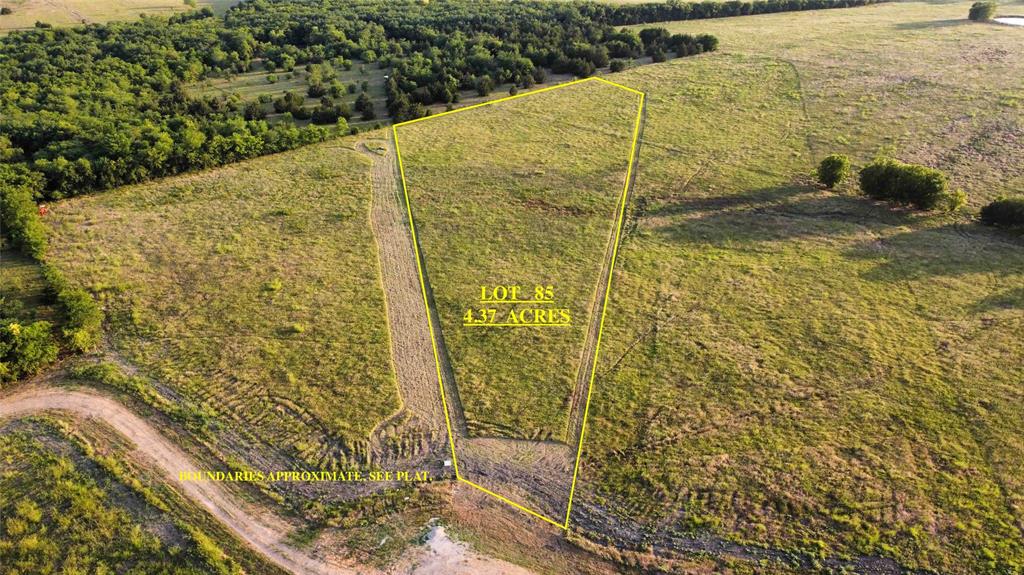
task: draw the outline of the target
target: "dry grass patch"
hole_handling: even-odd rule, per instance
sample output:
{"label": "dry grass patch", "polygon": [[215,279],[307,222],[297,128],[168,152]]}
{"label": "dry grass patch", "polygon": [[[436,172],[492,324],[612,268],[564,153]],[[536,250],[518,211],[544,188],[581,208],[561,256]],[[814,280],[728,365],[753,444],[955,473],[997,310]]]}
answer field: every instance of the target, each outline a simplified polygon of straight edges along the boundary
{"label": "dry grass patch", "polygon": [[367,437],[376,424],[400,406],[389,358],[387,327],[374,242],[369,226],[368,161],[352,149],[353,141],[345,139],[191,175],[75,199],[52,206],[52,259],[74,282],[88,287],[101,298],[108,317],[108,334],[113,352],[154,378],[165,393],[211,409],[220,424],[258,444],[327,468],[366,462],[369,457]]}

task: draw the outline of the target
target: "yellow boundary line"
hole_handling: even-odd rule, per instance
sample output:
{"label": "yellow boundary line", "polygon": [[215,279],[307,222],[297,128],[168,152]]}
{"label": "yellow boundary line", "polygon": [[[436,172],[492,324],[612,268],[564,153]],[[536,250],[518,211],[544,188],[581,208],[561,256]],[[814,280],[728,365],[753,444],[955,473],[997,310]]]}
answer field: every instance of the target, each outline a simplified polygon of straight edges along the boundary
{"label": "yellow boundary line", "polygon": [[[463,482],[520,510],[564,530],[568,528],[581,459],[584,438],[603,331],[605,318],[624,217],[645,99],[644,92],[598,77],[590,77],[498,99],[392,125],[392,130],[402,185],[402,189],[413,243],[421,289],[429,330],[454,470],[457,481]],[[581,429],[565,518],[561,523],[462,477],[459,471],[451,423],[443,381],[436,337],[430,311],[423,268],[400,149],[397,128],[423,121],[546,92],[592,81],[596,81],[640,95],[623,190],[619,202],[619,208],[612,254],[602,306],[599,326],[585,404]]]}

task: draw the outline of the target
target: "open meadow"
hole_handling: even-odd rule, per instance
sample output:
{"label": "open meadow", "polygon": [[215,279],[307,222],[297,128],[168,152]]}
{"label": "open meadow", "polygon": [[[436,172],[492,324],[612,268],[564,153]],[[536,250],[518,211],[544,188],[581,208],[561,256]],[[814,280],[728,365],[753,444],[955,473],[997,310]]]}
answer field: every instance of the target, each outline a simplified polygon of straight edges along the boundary
{"label": "open meadow", "polygon": [[[904,565],[950,573],[1015,572],[1024,562],[1024,442],[1019,427],[1024,418],[1024,239],[982,227],[973,220],[978,207],[998,196],[1024,193],[1024,30],[966,22],[967,4],[895,3],[863,8],[668,24],[672,32],[708,31],[723,39],[720,54],[639,68],[609,78],[647,91],[649,108],[628,235],[620,252],[584,451],[584,501],[575,521],[586,529],[596,506],[625,522],[675,534],[708,531],[741,541],[818,555],[889,556]],[[881,153],[943,169],[969,197],[962,213],[917,213],[876,203],[857,195],[853,183],[828,192],[813,184],[812,171],[825,154],[848,153],[859,166]]]}
{"label": "open meadow", "polygon": [[[1024,553],[1024,236],[979,224],[979,209],[996,198],[1024,196],[1024,28],[967,21],[968,3],[893,2],[865,7],[664,23],[671,33],[712,33],[721,41],[717,52],[632,67],[606,78],[646,93],[642,144],[611,289],[567,536],[463,483],[450,484],[440,408],[429,405],[436,386],[429,345],[408,325],[424,316],[398,177],[384,130],[360,143],[350,136],[202,171],[46,202],[47,263],[95,296],[105,316],[99,349],[57,365],[76,376],[53,393],[97,382],[126,401],[164,412],[153,419],[169,439],[204,448],[204,460],[226,468],[345,470],[423,465],[438,482],[392,489],[344,484],[262,490],[307,523],[268,544],[315,563],[323,552],[382,569],[427,534],[437,516],[466,540],[541,572],[592,572],[665,567],[678,550],[677,572],[821,572],[847,558],[952,574],[1021,573]],[[430,301],[438,317],[442,364],[454,374],[453,412],[465,417],[457,437],[481,483],[560,522],[569,491],[585,363],[599,283],[623,185],[638,100],[634,94],[594,81],[396,128]],[[250,573],[276,573],[251,557],[215,522],[174,498],[155,473],[123,461],[125,440],[99,424],[55,420],[0,421],[0,515],[14,517],[0,526],[0,565],[39,524],[42,553],[64,545],[89,557],[111,557],[131,545],[144,572],[229,572],[234,560]],[[968,200],[957,211],[917,211],[868,200],[852,179],[830,190],[815,183],[814,169],[829,153],[847,154],[857,170],[880,155],[941,169]],[[63,321],[36,263],[5,248],[0,257],[0,318]],[[246,101],[309,88],[305,72],[270,82],[267,70],[234,74],[225,68],[214,77],[186,84],[191,95],[236,94]],[[528,308],[567,310],[570,326],[494,327]],[[363,81],[383,113],[385,69],[359,70],[358,64],[338,81]],[[167,503],[176,523],[123,478],[137,475]],[[516,304],[485,301],[510,284],[520,286]],[[226,141],[247,142],[238,132],[206,150],[220,163]],[[84,140],[53,141],[53,149],[81,150]],[[65,525],[54,511],[67,508],[80,525]],[[1024,13],[1019,2],[1000,6],[1002,13]],[[224,546],[226,556],[202,551],[207,544]],[[202,528],[186,534],[185,519]]]}
{"label": "open meadow", "polygon": [[[616,223],[640,98],[624,89],[597,82],[588,82],[397,128],[405,178],[424,265],[440,323],[440,329],[470,434],[566,441],[571,398],[581,366],[584,344],[605,254]],[[494,291],[518,285],[519,294]]]}
{"label": "open meadow", "polygon": [[69,276],[97,294],[106,310],[109,359],[152,379],[163,396],[194,407],[235,445],[257,447],[246,459],[252,464],[269,453],[331,468],[340,465],[363,465],[370,461],[369,437],[376,425],[400,407],[391,363],[376,249],[369,225],[368,161],[353,149],[351,140],[342,139],[289,154],[266,157],[207,172],[112,191],[56,204],[45,221],[51,225],[53,262]]}
{"label": "open meadow", "polygon": [[[167,15],[194,9],[182,0],[0,0],[0,6],[11,9],[11,14],[0,15],[0,35],[11,30],[31,28],[38,22],[59,26],[72,26],[100,22],[131,20],[143,15]],[[217,13],[222,13],[238,0],[199,0],[195,5],[199,7],[209,7]]]}

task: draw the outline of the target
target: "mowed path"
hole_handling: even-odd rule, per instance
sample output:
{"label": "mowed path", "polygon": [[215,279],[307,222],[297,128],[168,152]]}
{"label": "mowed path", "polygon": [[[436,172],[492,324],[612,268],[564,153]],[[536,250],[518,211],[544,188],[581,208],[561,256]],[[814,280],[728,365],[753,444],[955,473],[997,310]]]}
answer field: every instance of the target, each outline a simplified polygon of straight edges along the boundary
{"label": "mowed path", "polygon": [[372,199],[370,220],[377,245],[386,304],[394,368],[404,409],[409,411],[434,432],[434,436],[447,442],[436,370],[429,330],[425,320],[425,311],[410,231],[397,177],[394,146],[391,140],[365,140],[357,148],[372,160],[371,177]]}

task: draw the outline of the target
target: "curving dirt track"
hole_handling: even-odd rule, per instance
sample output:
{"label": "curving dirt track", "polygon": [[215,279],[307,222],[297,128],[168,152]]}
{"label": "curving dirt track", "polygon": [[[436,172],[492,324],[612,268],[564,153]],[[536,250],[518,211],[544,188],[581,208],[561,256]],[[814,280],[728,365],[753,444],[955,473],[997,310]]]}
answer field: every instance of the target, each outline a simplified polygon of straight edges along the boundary
{"label": "curving dirt track", "polygon": [[360,573],[380,573],[364,568],[360,569],[329,563],[287,546],[283,540],[295,527],[282,520],[242,505],[219,484],[212,482],[184,482],[177,480],[180,471],[203,469],[197,462],[161,434],[155,427],[114,399],[96,393],[48,387],[33,387],[0,399],[0,419],[31,415],[41,412],[56,410],[101,420],[133,442],[136,447],[135,451],[147,457],[167,476],[168,482],[187,497],[203,507],[242,540],[274,563],[291,572],[313,575],[344,575]]}
{"label": "curving dirt track", "polygon": [[34,386],[0,398],[0,419],[23,417],[50,411],[66,412],[81,417],[101,420],[135,444],[135,453],[143,455],[165,474],[169,483],[184,495],[204,508],[236,536],[276,565],[295,575],[380,575],[386,573],[398,575],[432,575],[438,573],[457,575],[530,575],[529,571],[510,563],[475,553],[463,544],[448,539],[442,528],[435,528],[426,548],[410,550],[392,569],[385,572],[367,566],[338,564],[291,547],[284,542],[288,534],[296,527],[277,517],[240,502],[216,482],[180,482],[178,476],[179,471],[203,469],[197,462],[166,438],[151,424],[114,399],[98,393],[43,386]]}

